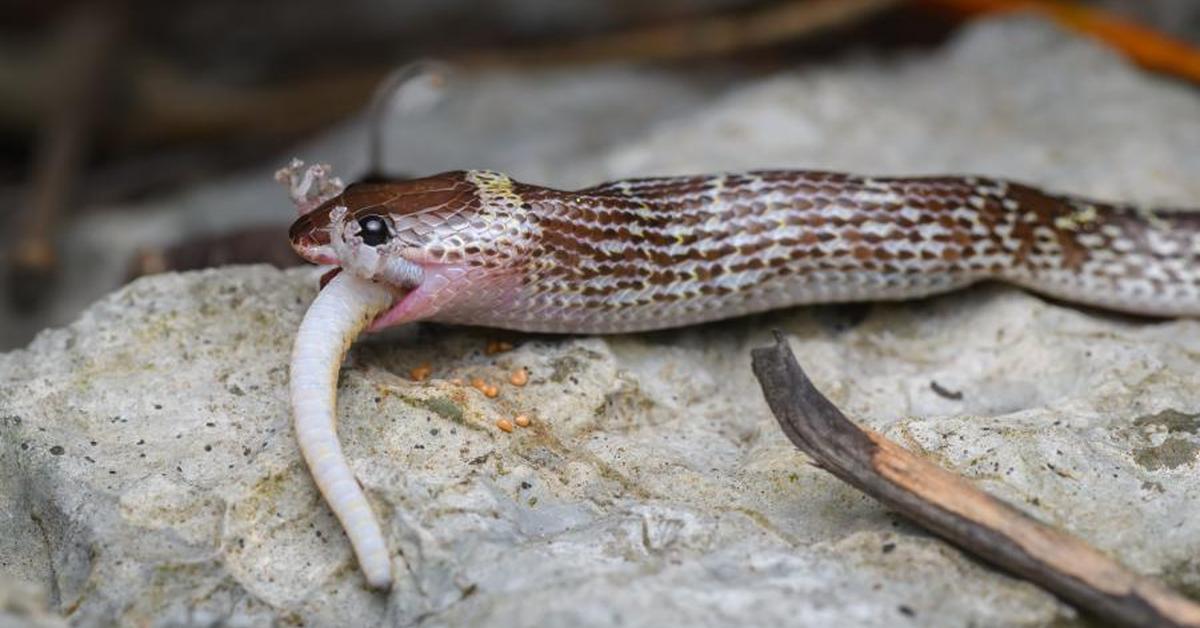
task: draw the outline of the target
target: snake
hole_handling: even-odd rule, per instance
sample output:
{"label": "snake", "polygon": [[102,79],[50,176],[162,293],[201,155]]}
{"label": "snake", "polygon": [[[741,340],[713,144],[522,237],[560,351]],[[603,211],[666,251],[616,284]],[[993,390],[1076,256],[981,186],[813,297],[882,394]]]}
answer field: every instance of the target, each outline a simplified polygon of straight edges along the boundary
{"label": "snake", "polygon": [[[321,492],[342,523],[371,587],[386,588],[391,584],[390,560],[381,528],[337,444],[334,410],[338,365],[357,334],[421,320],[537,332],[588,334],[630,333],[695,324],[806,304],[915,299],[956,290],[983,281],[1002,281],[1057,300],[1131,314],[1159,317],[1200,317],[1200,212],[1103,202],[1054,193],[1014,181],[980,176],[880,177],[821,171],[771,170],[701,176],[673,176],[624,179],[571,191],[524,183],[492,170],[460,170],[419,178],[324,186],[320,198],[295,198],[305,210],[288,231],[293,249],[308,262],[335,267],[302,323],[293,354],[292,397],[300,446]],[[289,179],[307,189],[325,173]]]}

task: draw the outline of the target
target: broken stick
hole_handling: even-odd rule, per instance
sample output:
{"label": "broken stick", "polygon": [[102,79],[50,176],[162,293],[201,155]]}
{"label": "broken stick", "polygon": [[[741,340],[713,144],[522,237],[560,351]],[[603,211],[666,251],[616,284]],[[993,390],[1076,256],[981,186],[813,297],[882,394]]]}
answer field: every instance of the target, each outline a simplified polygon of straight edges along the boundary
{"label": "broken stick", "polygon": [[815,388],[795,359],[783,335],[775,331],[776,345],[753,350],[753,369],[771,409],[788,438],[821,467],[924,528],[989,563],[1039,585],[1086,612],[1110,623],[1131,626],[1200,626],[1200,606],[1156,581],[1136,574],[1074,536],[1040,522],[1007,503],[979,490],[966,480],[908,451],[877,433],[859,428]]}

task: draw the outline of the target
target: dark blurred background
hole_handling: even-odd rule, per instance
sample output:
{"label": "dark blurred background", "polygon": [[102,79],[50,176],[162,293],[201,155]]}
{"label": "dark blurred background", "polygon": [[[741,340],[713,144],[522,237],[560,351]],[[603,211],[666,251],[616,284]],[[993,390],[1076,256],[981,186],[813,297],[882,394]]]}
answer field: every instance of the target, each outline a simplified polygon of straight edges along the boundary
{"label": "dark blurred background", "polygon": [[[892,53],[938,45],[968,21],[998,11],[1024,9],[1102,39],[1133,60],[1173,80],[1194,84],[1200,72],[1191,54],[1200,43],[1200,2],[1189,0],[1098,0],[1087,2],[996,0],[664,0],[652,3],[627,0],[445,0],[306,2],[291,0],[176,2],[9,2],[0,7],[0,197],[0,350],[22,345],[39,329],[68,322],[83,305],[140,274],[234,263],[296,264],[286,246],[286,226],[292,216],[281,190],[278,206],[260,214],[279,218],[250,225],[191,220],[170,224],[207,225],[196,230],[175,228],[151,237],[125,225],[155,222],[156,211],[188,212],[185,191],[199,185],[279,166],[311,137],[359,116],[381,81],[394,69],[417,58],[443,59],[457,72],[477,73],[574,68],[604,64],[634,64],[690,76],[703,89],[852,52]],[[76,272],[79,266],[111,267],[107,272]],[[111,223],[114,235],[95,235]],[[91,239],[76,233],[85,223]]]}

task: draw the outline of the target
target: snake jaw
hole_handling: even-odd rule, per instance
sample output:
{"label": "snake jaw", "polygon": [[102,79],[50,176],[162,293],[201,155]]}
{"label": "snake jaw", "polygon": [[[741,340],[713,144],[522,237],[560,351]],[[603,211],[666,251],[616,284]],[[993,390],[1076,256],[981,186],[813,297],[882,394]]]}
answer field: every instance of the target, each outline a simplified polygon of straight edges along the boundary
{"label": "snake jaw", "polygon": [[293,238],[292,243],[293,250],[304,260],[317,265],[329,266],[330,265],[339,265],[338,257],[332,246],[327,243],[323,244],[311,239],[305,237],[298,239]]}
{"label": "snake jaw", "polygon": [[294,251],[305,260],[318,265],[337,265],[337,257],[332,240],[331,217],[328,207],[322,206],[302,214],[289,228],[289,240]]}
{"label": "snake jaw", "polygon": [[422,276],[421,281],[395,300],[391,307],[378,316],[369,327],[367,331],[378,331],[385,328],[432,317],[441,311],[454,297],[464,282],[467,272],[464,267],[456,265],[442,265],[433,264],[421,266]]}
{"label": "snake jaw", "polygon": [[330,208],[322,208],[304,215],[294,223],[289,234],[293,249],[305,260],[315,264],[335,267],[322,277],[322,288],[338,274],[345,271],[386,286],[395,296],[391,305],[375,318],[367,331],[378,331],[384,328],[433,316],[445,301],[441,292],[448,282],[447,278],[463,274],[443,265],[419,263],[402,256],[387,256],[375,255],[373,249],[352,241],[355,237],[335,227],[340,222],[330,217]]}

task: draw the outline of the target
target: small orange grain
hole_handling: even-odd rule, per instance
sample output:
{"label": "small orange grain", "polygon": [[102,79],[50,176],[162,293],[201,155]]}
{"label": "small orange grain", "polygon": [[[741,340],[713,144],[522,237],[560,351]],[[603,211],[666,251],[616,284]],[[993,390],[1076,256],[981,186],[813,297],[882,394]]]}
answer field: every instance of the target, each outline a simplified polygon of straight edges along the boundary
{"label": "small orange grain", "polygon": [[423,363],[418,366],[411,369],[409,373],[410,379],[418,382],[426,380],[432,372],[432,366],[428,363]]}
{"label": "small orange grain", "polygon": [[510,382],[516,386],[524,386],[528,381],[528,372],[523,368],[519,368],[510,375]]}
{"label": "small orange grain", "polygon": [[524,415],[519,415],[514,418],[514,423],[518,426],[523,428],[528,426],[532,423],[528,416]]}
{"label": "small orange grain", "polygon": [[471,385],[489,398],[496,397],[499,393],[499,389],[495,386],[488,383],[481,378],[477,377],[472,380]]}
{"label": "small orange grain", "polygon": [[496,421],[496,426],[501,430],[507,433],[511,433],[513,430],[513,423],[506,419],[500,419]]}
{"label": "small orange grain", "polygon": [[488,342],[485,348],[485,354],[490,355],[506,352],[512,350],[513,346],[510,342],[493,340]]}

